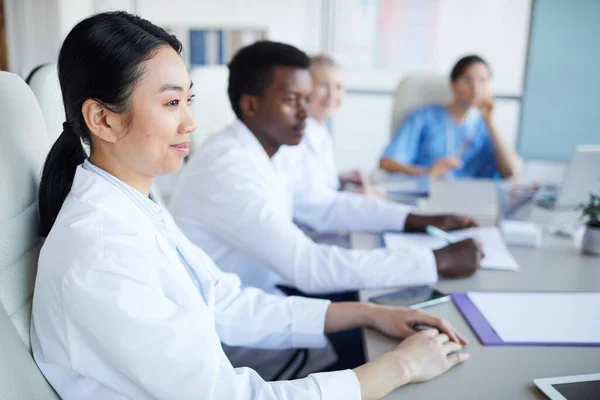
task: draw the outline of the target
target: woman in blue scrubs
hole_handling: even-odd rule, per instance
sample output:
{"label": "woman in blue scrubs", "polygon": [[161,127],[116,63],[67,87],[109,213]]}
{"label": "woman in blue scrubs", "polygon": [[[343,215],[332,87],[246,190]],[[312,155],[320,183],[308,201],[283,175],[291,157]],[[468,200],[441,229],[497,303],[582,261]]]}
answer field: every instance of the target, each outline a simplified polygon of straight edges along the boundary
{"label": "woman in blue scrubs", "polygon": [[397,172],[412,175],[428,175],[434,177],[478,178],[491,178],[496,170],[504,178],[516,176],[521,168],[521,160],[514,150],[507,146],[493,122],[494,103],[489,90],[490,68],[480,56],[470,55],[459,60],[452,70],[450,78],[454,99],[449,105],[435,104],[420,107],[409,114],[399,126],[392,141],[385,151],[380,162],[380,168],[389,172]]}

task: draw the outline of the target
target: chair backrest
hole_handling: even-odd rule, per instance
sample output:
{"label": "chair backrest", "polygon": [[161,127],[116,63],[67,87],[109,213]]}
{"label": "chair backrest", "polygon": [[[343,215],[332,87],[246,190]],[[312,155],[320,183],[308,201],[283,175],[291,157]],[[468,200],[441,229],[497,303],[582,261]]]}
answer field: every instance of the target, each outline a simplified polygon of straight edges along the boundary
{"label": "chair backrest", "polygon": [[0,71],[0,399],[54,399],[58,398],[37,367],[30,352],[30,335],[31,303],[37,268],[37,264],[40,246],[37,200],[37,190],[41,168],[48,149],[48,137],[43,117],[35,97],[24,81],[16,75]]}
{"label": "chair backrest", "polygon": [[432,74],[419,73],[408,75],[401,80],[397,87],[394,97],[394,102],[392,114],[391,135],[393,136],[398,126],[410,112],[421,106],[436,103],[449,103],[452,99],[452,92],[449,85],[449,81],[448,77]]}
{"label": "chair backrest", "polygon": [[49,137],[49,142],[51,146],[62,132],[62,125],[65,120],[65,113],[57,70],[57,64],[51,63],[37,68],[31,73],[28,79],[28,83],[36,97],[41,109]]}
{"label": "chair backrest", "polygon": [[193,105],[194,117],[198,127],[191,139],[192,147],[192,151],[197,150],[205,139],[211,134],[218,132],[233,122],[236,117],[231,107],[227,92],[229,72],[227,66],[221,65],[196,67],[190,71],[191,80],[194,84],[194,92],[196,96]]}

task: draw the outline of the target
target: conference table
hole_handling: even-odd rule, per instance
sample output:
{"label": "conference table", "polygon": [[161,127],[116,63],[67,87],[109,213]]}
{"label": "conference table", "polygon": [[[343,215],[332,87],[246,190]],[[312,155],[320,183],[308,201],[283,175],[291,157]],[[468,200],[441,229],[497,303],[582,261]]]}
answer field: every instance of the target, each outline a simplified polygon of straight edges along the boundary
{"label": "conference table", "polygon": [[[454,304],[450,302],[430,307],[425,311],[451,322],[469,342],[466,350],[471,354],[470,360],[429,382],[407,385],[388,395],[385,399],[546,399],[545,395],[532,383],[537,378],[596,373],[600,373],[600,347],[482,346]],[[490,291],[600,291],[600,258],[582,255],[575,245],[573,238],[561,237],[544,234],[541,247],[508,247],[520,266],[520,271],[479,270],[474,276],[461,279],[441,279],[435,287],[445,292]],[[426,203],[426,212],[451,211],[465,213],[481,200],[489,202],[489,190],[495,191],[493,184],[483,182],[461,183],[460,191],[456,191],[456,184],[432,182],[432,196]],[[399,340],[390,338],[372,330],[364,329],[363,334],[366,358],[371,360],[396,347]],[[381,235],[365,233],[352,233],[350,238],[352,247],[358,249],[370,249],[381,246]],[[551,211],[533,206],[527,220],[543,225],[552,222],[556,215]],[[398,290],[390,288],[383,290],[360,290],[360,301],[367,301],[372,296]]]}

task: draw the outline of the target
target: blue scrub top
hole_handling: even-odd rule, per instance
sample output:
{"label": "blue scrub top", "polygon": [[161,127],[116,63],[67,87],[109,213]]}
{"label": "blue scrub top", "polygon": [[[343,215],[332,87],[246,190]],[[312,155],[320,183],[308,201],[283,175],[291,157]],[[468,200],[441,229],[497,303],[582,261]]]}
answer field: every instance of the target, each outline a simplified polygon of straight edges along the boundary
{"label": "blue scrub top", "polygon": [[459,157],[463,164],[463,168],[451,171],[450,175],[459,178],[492,178],[496,163],[493,144],[491,140],[489,129],[478,110],[472,110],[462,124],[458,125],[444,105],[435,104],[418,108],[407,116],[397,129],[393,139],[384,152],[383,157],[393,159],[401,163],[426,168],[431,167],[439,158],[448,157]]}

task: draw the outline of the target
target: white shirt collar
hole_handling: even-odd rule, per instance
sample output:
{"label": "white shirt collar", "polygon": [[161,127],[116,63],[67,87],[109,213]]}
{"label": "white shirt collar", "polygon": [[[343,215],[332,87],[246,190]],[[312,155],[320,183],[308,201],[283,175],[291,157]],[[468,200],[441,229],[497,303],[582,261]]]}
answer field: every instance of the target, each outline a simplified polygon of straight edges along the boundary
{"label": "white shirt collar", "polygon": [[238,119],[233,123],[232,127],[236,137],[241,144],[255,152],[263,152],[268,158],[268,155],[257,138],[244,122]]}
{"label": "white shirt collar", "polygon": [[272,165],[278,162],[277,160],[287,160],[290,156],[290,152],[288,149],[291,147],[295,148],[299,146],[281,146],[273,157],[269,157],[262,145],[245,123],[238,119],[232,124],[232,129],[236,138],[240,143],[243,146],[262,159],[267,161]]}

